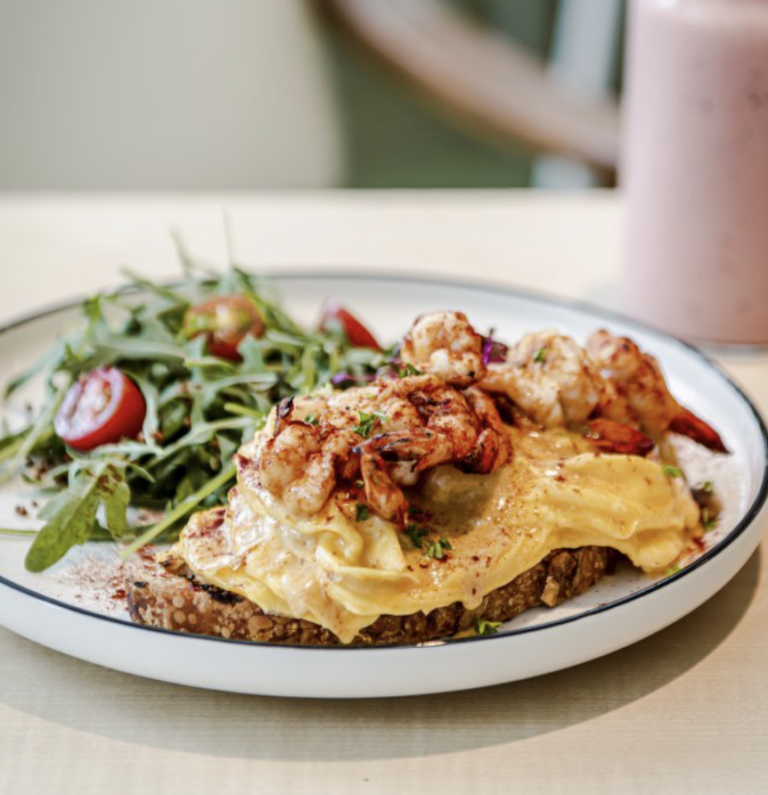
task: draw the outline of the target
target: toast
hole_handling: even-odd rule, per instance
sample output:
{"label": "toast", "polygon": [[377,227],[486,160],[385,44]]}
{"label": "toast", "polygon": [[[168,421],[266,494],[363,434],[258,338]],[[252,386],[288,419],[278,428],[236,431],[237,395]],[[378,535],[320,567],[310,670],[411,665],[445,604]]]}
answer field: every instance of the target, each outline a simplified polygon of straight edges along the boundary
{"label": "toast", "polygon": [[[140,579],[132,578],[125,584],[131,617],[135,622],[164,629],[238,640],[312,646],[337,646],[342,644],[333,633],[317,624],[280,615],[266,614],[254,603],[238,595],[200,581],[186,566],[182,559],[167,554],[153,569],[142,570]],[[367,646],[414,644],[451,636],[475,628],[477,621],[505,622],[533,607],[544,605],[552,607],[585,592],[604,575],[612,571],[621,554],[608,547],[587,546],[581,549],[555,549],[539,563],[521,574],[509,583],[489,593],[477,609],[469,610],[459,602],[424,613],[419,612],[404,616],[382,615],[358,634],[350,645]]]}

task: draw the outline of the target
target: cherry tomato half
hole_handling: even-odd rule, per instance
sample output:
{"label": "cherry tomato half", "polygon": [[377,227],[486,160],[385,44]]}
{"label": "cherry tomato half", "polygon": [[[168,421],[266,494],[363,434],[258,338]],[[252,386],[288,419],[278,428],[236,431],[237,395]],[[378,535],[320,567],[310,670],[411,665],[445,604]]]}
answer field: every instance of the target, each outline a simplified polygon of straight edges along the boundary
{"label": "cherry tomato half", "polygon": [[205,334],[208,351],[211,355],[234,361],[242,360],[237,349],[241,341],[248,335],[258,338],[264,334],[265,326],[261,315],[253,302],[244,296],[233,295],[213,298],[188,309],[184,318],[184,334],[190,338]]}
{"label": "cherry tomato half", "polygon": [[319,326],[320,330],[325,331],[340,327],[352,345],[361,347],[365,347],[380,351],[381,347],[375,337],[362,323],[336,301],[329,301],[324,308]]}
{"label": "cherry tomato half", "polygon": [[54,425],[57,435],[65,442],[76,450],[89,451],[101,445],[117,442],[124,438],[135,438],[141,430],[146,412],[146,404],[140,389],[117,368],[103,366],[82,376],[68,390],[56,415]]}

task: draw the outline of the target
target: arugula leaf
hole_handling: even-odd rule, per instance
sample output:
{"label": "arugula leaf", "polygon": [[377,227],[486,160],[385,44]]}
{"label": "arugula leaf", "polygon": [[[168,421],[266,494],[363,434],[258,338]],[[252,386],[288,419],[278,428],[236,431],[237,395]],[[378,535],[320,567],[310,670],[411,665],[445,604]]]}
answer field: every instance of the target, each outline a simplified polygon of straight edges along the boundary
{"label": "arugula leaf", "polygon": [[151,467],[169,458],[183,448],[209,443],[219,431],[234,429],[253,428],[253,420],[249,417],[228,417],[224,419],[212,422],[201,422],[196,425],[185,435],[164,449],[151,464]]}
{"label": "arugula leaf", "polygon": [[141,288],[147,292],[154,294],[174,305],[178,305],[185,307],[190,305],[189,299],[177,291],[163,285],[154,282],[141,276],[129,268],[124,267],[120,269],[121,274],[129,278],[133,287]]}
{"label": "arugula leaf", "polygon": [[109,465],[105,470],[98,483],[99,495],[104,505],[107,529],[114,539],[118,539],[124,534],[127,526],[127,511],[130,503],[131,491],[126,481],[124,469]]}
{"label": "arugula leaf", "polygon": [[58,561],[74,546],[83,544],[88,540],[95,522],[100,498],[96,477],[86,475],[58,498],[48,504],[52,518],[39,532],[28,552],[25,561],[25,568],[31,572],[41,572]]}
{"label": "arugula leaf", "polygon": [[54,364],[60,361],[64,353],[64,346],[61,341],[57,341],[50,350],[43,355],[25,371],[12,379],[5,388],[4,397],[8,397],[37,374],[46,370],[53,368]]}
{"label": "arugula leaf", "polygon": [[16,455],[30,429],[25,427],[23,430],[8,434],[0,440],[0,462]]}
{"label": "arugula leaf", "polygon": [[35,447],[45,439],[51,436],[53,432],[52,427],[54,417],[69,385],[67,382],[66,387],[61,387],[50,402],[43,407],[35,422],[26,434],[14,455],[9,459],[4,468],[0,473],[0,484],[5,483],[21,471],[29,455]]}
{"label": "arugula leaf", "polygon": [[[62,336],[34,366],[11,382],[9,393],[34,376],[43,378],[47,392],[34,422],[25,429],[0,437],[0,481],[19,474],[44,492],[53,494],[39,516],[47,523],[35,540],[28,565],[43,569],[85,538],[121,537],[130,532],[126,518],[127,505],[171,505],[167,517],[150,531],[168,538],[191,509],[222,502],[234,478],[228,462],[240,444],[264,424],[268,412],[278,401],[299,391],[309,391],[328,384],[339,370],[363,379],[372,377],[377,367],[392,359],[392,351],[378,353],[357,348],[324,332],[306,333],[276,302],[265,280],[234,267],[222,276],[190,256],[179,238],[175,241],[188,279],[179,286],[162,286],[129,271],[132,286],[92,297],[83,304],[83,326]],[[68,449],[54,433],[54,418],[68,386],[81,375],[103,364],[118,367],[138,385],[147,403],[141,438],[104,445],[86,453]],[[188,306],[216,295],[236,294],[247,296],[259,308],[267,328],[263,338],[245,337],[238,348],[243,361],[231,362],[207,355],[204,338],[184,340],[183,323]],[[368,436],[384,415],[361,416],[361,430]],[[144,544],[148,537],[146,533],[134,543]]]}
{"label": "arugula leaf", "polygon": [[130,500],[130,490],[126,482],[124,466],[111,462],[101,462],[93,467],[74,469],[68,489],[45,504],[37,515],[47,523],[37,534],[25,560],[25,566],[29,571],[36,572],[42,571],[55,563],[74,546],[85,543],[99,526],[96,519],[99,505],[103,503],[109,535],[117,539],[125,532],[127,523],[127,510]]}
{"label": "arugula leaf", "polygon": [[263,348],[261,342],[250,336],[245,336],[238,347],[238,351],[242,359],[242,371],[256,374],[268,372],[268,368],[264,356]]}
{"label": "arugula leaf", "polygon": [[120,554],[124,560],[136,551],[152,541],[177,522],[187,516],[194,510],[208,497],[220,489],[226,488],[234,482],[236,469],[233,465],[229,465],[216,477],[183,502],[168,512],[164,518],[145,532],[133,542]]}
{"label": "arugula leaf", "polygon": [[20,537],[33,537],[38,534],[38,530],[26,530],[0,527],[0,535],[4,535]]}

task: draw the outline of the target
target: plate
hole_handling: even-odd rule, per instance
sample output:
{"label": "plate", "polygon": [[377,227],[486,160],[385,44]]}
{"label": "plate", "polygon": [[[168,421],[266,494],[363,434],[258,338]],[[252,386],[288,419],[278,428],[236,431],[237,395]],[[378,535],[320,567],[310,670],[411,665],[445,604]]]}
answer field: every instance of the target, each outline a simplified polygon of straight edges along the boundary
{"label": "plate", "polygon": [[[36,642],[81,659],[129,673],[180,684],[227,691],[278,696],[352,698],[414,695],[481,687],[543,674],[593,659],[640,640],[674,622],[706,601],[740,569],[758,544],[768,519],[766,506],[768,445],[765,426],[749,399],[714,364],[683,343],[601,310],[497,287],[375,276],[295,274],[275,276],[275,283],[293,317],[313,324],[325,297],[335,297],[358,312],[383,340],[401,336],[416,315],[432,309],[461,308],[482,332],[494,327],[498,339],[516,339],[527,331],[553,326],[581,340],[598,327],[630,336],[660,359],[674,394],[719,430],[733,455],[690,463],[715,484],[726,505],[719,527],[707,535],[707,548],[678,572],[656,581],[627,567],[578,598],[553,609],[537,608],[504,625],[496,635],[381,648],[312,648],[251,643],[187,635],[131,624],[122,600],[120,563],[113,547],[88,544],[43,575],[26,573],[22,563],[29,541],[0,538],[0,624]],[[44,351],[59,332],[78,321],[79,308],[74,304],[45,312],[0,330],[0,372],[11,378]],[[15,509],[31,499],[19,481],[0,490],[0,525],[18,527],[23,520]]]}

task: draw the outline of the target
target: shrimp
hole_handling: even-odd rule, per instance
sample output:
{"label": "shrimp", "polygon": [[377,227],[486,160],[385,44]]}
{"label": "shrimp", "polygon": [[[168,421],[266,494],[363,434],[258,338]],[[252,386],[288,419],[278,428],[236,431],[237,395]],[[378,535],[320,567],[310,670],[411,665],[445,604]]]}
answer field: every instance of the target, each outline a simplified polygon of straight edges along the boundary
{"label": "shrimp", "polygon": [[435,377],[426,375],[406,378],[390,383],[381,397],[384,406],[388,400],[405,399],[421,416],[421,424],[377,434],[358,445],[355,450],[361,457],[361,470],[367,499],[379,515],[402,523],[407,503],[399,485],[413,485],[420,472],[437,466],[451,463],[467,473],[487,474],[506,462],[511,455],[511,446],[493,401],[478,390],[457,391]]}
{"label": "shrimp", "polygon": [[655,436],[659,436],[668,431],[679,433],[716,452],[727,453],[727,449],[718,433],[708,424],[680,405],[670,392],[658,363],[654,357],[642,351],[633,341],[626,337],[615,337],[603,329],[590,335],[586,346],[595,365],[606,379],[614,384],[618,395],[625,400],[630,411],[637,419],[642,429]]}
{"label": "shrimp", "polygon": [[451,386],[466,388],[484,377],[486,368],[483,357],[483,338],[474,329],[462,312],[442,311],[426,314],[418,317],[405,337],[400,350],[400,357],[403,363],[411,365],[424,372],[438,377]]}
{"label": "shrimp", "polygon": [[584,437],[600,452],[639,456],[644,457],[650,454],[655,446],[655,442],[645,434],[625,423],[607,419],[595,419],[586,423],[583,432]]}
{"label": "shrimp", "polygon": [[635,423],[626,400],[613,383],[602,375],[585,350],[569,337],[549,330],[528,335],[509,351],[505,362],[489,364],[488,373],[478,387],[488,392],[505,395],[532,420],[546,428],[571,427],[579,429],[598,451],[643,456],[648,455],[654,446],[653,440],[633,427]]}
{"label": "shrimp", "polygon": [[488,372],[478,387],[488,392],[507,395],[528,417],[546,428],[577,425],[586,421],[597,408],[604,386],[601,378],[585,351],[573,340],[552,330],[548,330],[526,336],[508,352],[507,361],[488,365]]}
{"label": "shrimp", "polygon": [[337,481],[337,473],[348,474],[355,471],[355,466],[350,471],[348,450],[350,446],[350,440],[344,438],[342,431],[321,435],[319,428],[310,423],[292,419],[293,409],[293,399],[289,398],[280,403],[276,410],[274,434],[264,445],[259,456],[258,469],[261,485],[271,493],[282,499],[286,506],[298,515],[305,516],[318,513],[329,497]]}
{"label": "shrimp", "polygon": [[478,389],[461,392],[431,374],[384,381],[338,393],[285,400],[275,409],[272,436],[261,446],[257,464],[260,484],[299,515],[311,515],[320,512],[338,483],[361,479],[368,503],[376,514],[403,524],[407,502],[401,488],[415,485],[422,471],[444,464],[453,464],[470,473],[488,473],[505,462],[511,456],[511,446],[493,401]]}
{"label": "shrimp", "polygon": [[476,474],[487,474],[507,462],[512,456],[512,447],[508,435],[505,431],[497,408],[492,398],[481,390],[473,387],[463,392],[466,400],[480,422],[482,429],[472,450],[457,466],[463,471]]}
{"label": "shrimp", "polygon": [[318,512],[326,502],[335,483],[332,456],[323,451],[314,428],[301,423],[288,422],[282,430],[267,442],[261,454],[259,470],[262,485],[270,492],[281,497],[290,508],[300,515],[308,515]]}

